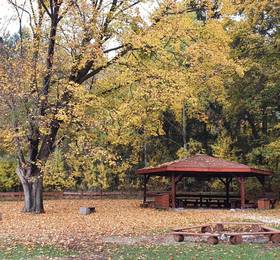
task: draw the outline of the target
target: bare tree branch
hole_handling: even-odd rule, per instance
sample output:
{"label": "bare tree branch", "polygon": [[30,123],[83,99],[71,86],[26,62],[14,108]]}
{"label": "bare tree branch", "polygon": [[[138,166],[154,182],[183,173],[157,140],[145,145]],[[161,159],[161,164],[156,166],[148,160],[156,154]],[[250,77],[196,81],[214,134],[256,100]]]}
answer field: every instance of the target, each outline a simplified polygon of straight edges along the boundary
{"label": "bare tree branch", "polygon": [[[52,14],[49,10],[45,4],[44,0],[39,0],[40,4],[42,5],[44,9],[47,13],[50,18],[52,18]],[[51,2],[52,4],[52,1]]]}
{"label": "bare tree branch", "polygon": [[[8,1],[15,9],[16,10],[20,25],[20,36],[21,34],[21,33],[23,13],[26,13],[28,15],[29,19],[29,25],[32,31],[33,32],[34,32],[33,29],[32,20],[32,16],[29,11],[24,8],[24,7],[26,4],[26,0],[25,1],[23,5],[23,6],[18,5],[16,0],[12,1],[14,0],[8,0]],[[22,12],[20,15],[19,10],[19,8]]]}
{"label": "bare tree branch", "polygon": [[122,45],[108,49],[104,50],[104,53],[109,53],[109,52],[118,50],[125,47],[123,46],[125,45]]}
{"label": "bare tree branch", "polygon": [[133,50],[131,46],[127,46],[126,48],[112,59],[105,64],[93,70],[87,74],[77,82],[76,83],[80,84],[92,77],[99,73],[99,72],[115,63],[122,57],[126,55],[129,51]]}

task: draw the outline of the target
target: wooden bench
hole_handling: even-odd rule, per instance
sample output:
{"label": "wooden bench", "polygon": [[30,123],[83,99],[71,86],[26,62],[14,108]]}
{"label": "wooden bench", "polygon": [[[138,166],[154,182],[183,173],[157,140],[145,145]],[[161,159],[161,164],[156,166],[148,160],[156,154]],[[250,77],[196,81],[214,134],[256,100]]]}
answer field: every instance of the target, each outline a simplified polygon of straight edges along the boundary
{"label": "wooden bench", "polygon": [[227,202],[226,204],[226,200],[222,199],[215,199],[211,198],[209,199],[205,198],[201,200],[202,199],[194,198],[178,198],[180,199],[176,199],[176,205],[179,207],[196,207],[194,208],[203,207],[207,207],[207,208],[211,207],[215,207],[219,208],[224,207],[225,209]]}
{"label": "wooden bench", "polygon": [[[229,193],[229,199],[227,202],[226,194],[219,192],[186,192],[182,193],[178,192],[176,196],[176,207],[184,207],[182,208],[193,207],[195,208],[202,207],[228,208],[232,207],[236,208],[239,202],[240,206],[240,201],[239,194],[235,193]],[[154,207],[162,208],[166,208],[170,207],[170,192],[147,192],[147,198],[153,198],[154,202]],[[150,207],[151,204],[146,203],[143,207]],[[168,201],[168,195],[169,197],[169,204]]]}
{"label": "wooden bench", "polygon": [[238,194],[236,193],[230,193],[229,196],[229,200],[227,203],[226,195],[225,193],[215,192],[188,192],[186,193],[178,193],[176,197],[176,202],[177,200],[178,205],[182,205],[184,207],[192,206],[197,207],[216,207],[221,208],[219,207],[227,208],[231,206],[231,201],[234,200],[240,200]]}

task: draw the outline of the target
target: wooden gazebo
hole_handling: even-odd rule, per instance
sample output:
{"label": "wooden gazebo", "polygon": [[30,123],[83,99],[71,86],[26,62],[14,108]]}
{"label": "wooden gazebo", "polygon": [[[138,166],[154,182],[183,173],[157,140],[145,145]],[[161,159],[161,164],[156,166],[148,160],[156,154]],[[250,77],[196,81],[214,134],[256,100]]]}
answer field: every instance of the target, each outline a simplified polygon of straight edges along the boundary
{"label": "wooden gazebo", "polygon": [[155,176],[161,176],[170,177],[171,181],[171,204],[172,208],[176,208],[176,189],[177,183],[185,177],[190,177],[208,179],[216,178],[221,180],[225,184],[226,197],[226,201],[229,202],[229,192],[230,184],[235,177],[240,185],[240,204],[241,208],[245,208],[245,178],[252,177],[256,177],[262,185],[264,185],[265,177],[272,175],[272,171],[253,168],[249,166],[235,162],[232,162],[202,154],[198,154],[193,156],[178,160],[161,164],[155,167],[148,167],[137,170],[136,174],[139,175],[144,176],[144,195],[143,202],[146,203],[147,193],[147,183],[150,177]]}

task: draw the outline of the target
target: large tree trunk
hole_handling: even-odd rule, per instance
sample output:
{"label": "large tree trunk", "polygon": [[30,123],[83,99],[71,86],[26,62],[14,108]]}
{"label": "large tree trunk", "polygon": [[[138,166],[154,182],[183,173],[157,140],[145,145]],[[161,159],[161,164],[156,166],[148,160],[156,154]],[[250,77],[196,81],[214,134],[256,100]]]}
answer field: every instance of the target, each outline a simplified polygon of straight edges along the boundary
{"label": "large tree trunk", "polygon": [[17,174],[19,177],[23,187],[24,195],[24,206],[22,211],[24,212],[39,213],[44,213],[43,200],[43,179],[38,168],[30,169],[29,170],[28,174],[25,169],[19,168],[17,170]]}

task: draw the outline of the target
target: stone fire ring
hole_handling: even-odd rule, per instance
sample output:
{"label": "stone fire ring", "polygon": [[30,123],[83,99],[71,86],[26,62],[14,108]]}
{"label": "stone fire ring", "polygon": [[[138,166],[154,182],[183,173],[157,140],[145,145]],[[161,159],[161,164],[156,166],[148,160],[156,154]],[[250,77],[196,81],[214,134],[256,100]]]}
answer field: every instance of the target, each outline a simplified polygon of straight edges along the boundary
{"label": "stone fire ring", "polygon": [[[235,245],[243,243],[243,236],[252,236],[256,238],[259,236],[267,236],[269,239],[269,241],[280,244],[280,230],[268,227],[263,225],[263,223],[241,222],[216,222],[212,223],[207,224],[178,229],[173,229],[170,234],[172,234],[176,242],[183,242],[185,237],[203,237],[207,239],[207,243],[213,245],[218,244],[222,237],[226,236],[230,244],[234,244]],[[245,229],[245,231],[239,231],[235,229]]]}

